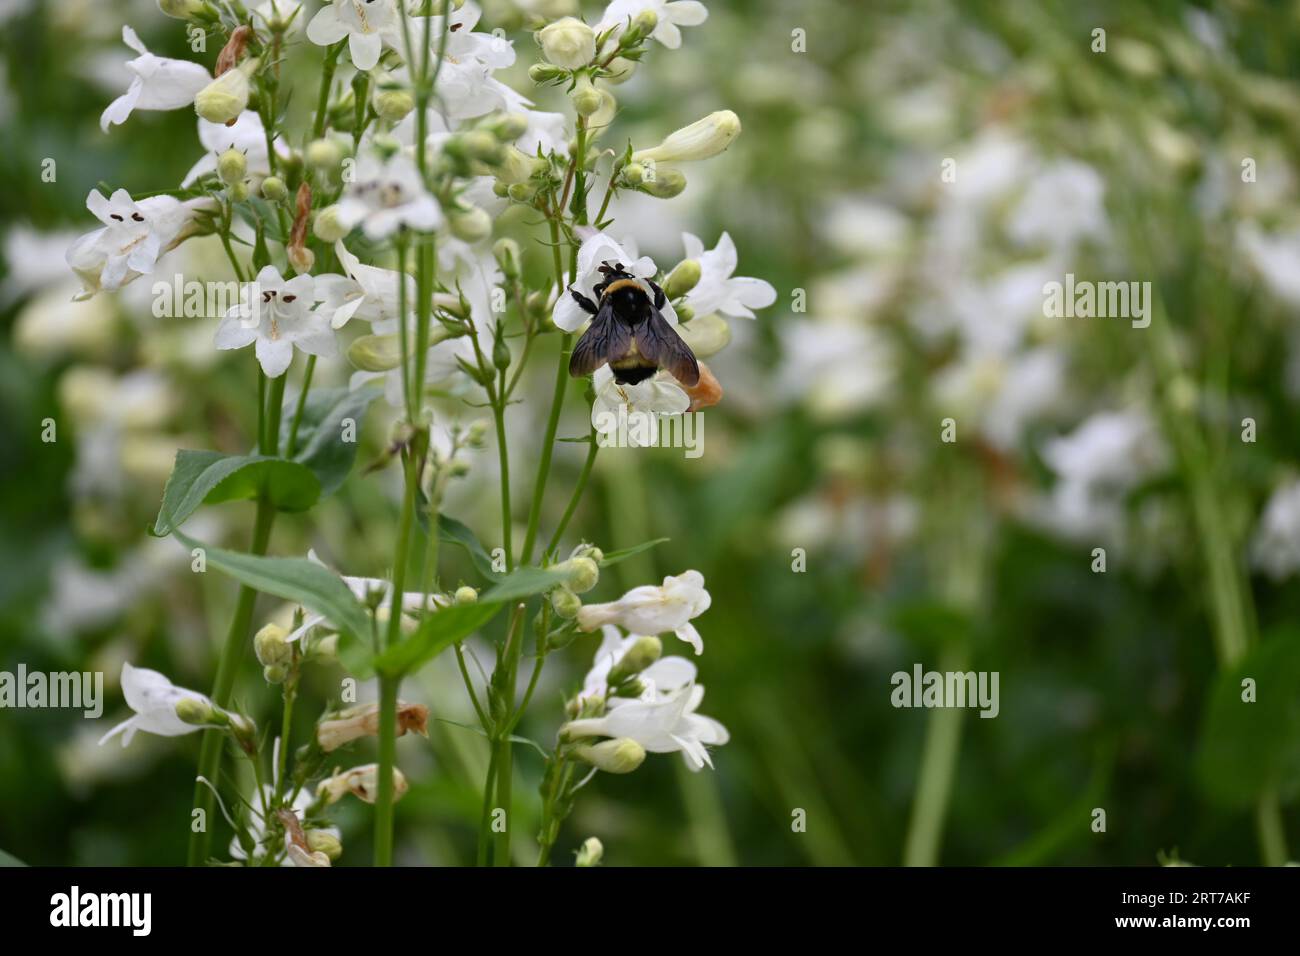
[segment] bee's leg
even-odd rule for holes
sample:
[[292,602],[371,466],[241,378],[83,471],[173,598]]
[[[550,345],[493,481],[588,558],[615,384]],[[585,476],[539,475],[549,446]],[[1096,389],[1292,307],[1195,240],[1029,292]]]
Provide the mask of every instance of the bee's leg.
[[570,289],[570,293],[573,298],[583,310],[592,315],[596,315],[598,311],[597,305],[584,295],[576,290]]
[[651,280],[647,281],[654,293],[654,305],[656,309],[662,310],[666,303],[666,295],[661,287]]

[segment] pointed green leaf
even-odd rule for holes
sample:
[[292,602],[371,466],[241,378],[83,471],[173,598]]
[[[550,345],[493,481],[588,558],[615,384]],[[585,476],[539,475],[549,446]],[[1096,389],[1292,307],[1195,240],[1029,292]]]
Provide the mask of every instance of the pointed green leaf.
[[606,553],[600,563],[601,567],[606,567],[620,562],[660,544],[671,540],[666,537],[662,537],[644,542],[634,546],[612,552]]
[[426,614],[422,619],[416,632],[390,647],[375,659],[375,670],[399,677],[413,672],[452,644],[464,639],[487,624],[503,607],[498,603],[474,603],[448,607]]
[[498,583],[481,595],[480,602],[503,602],[514,601],[544,592],[568,581],[568,574],[551,569],[528,566],[516,569],[500,579]]
[[[380,393],[376,387],[367,387],[354,390],[343,388],[314,389],[308,395],[296,438],[296,450],[292,460],[308,467],[320,481],[323,496],[331,494],[340,487],[352,469],[357,453],[356,433],[369,405]],[[280,446],[286,451],[297,401],[286,405],[281,420]],[[351,429],[345,424],[351,421]]]
[[175,530],[202,504],[256,498],[265,493],[277,509],[285,511],[302,511],[311,507],[321,495],[321,483],[305,465],[278,458],[257,455],[229,456],[213,451],[180,450],[164,490],[163,499],[152,533],[162,537]]

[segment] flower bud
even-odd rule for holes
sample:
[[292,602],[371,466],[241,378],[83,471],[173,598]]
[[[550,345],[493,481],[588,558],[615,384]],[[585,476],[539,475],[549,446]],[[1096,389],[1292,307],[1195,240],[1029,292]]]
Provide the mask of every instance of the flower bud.
[[266,681],[271,684],[279,684],[284,682],[288,675],[288,669],[282,665],[269,665],[264,667],[263,672],[263,676]]
[[331,172],[340,166],[344,157],[342,148],[336,141],[326,138],[320,138],[309,143],[305,151],[305,159],[308,165],[320,171]]
[[202,0],[158,0],[158,6],[161,12],[170,17],[187,20],[195,18],[203,12],[204,6]]
[[323,853],[331,861],[336,861],[341,857],[343,849],[339,838],[325,830],[317,829],[310,829],[305,832],[305,837],[308,849],[313,853]]
[[283,626],[273,623],[268,623],[257,632],[254,638],[254,651],[259,662],[266,667],[285,664],[291,661],[293,656],[293,647],[285,640],[289,632]]
[[530,79],[535,83],[539,85],[561,79],[566,75],[566,71],[562,68],[546,64],[539,63],[531,66],[528,72]]
[[174,710],[177,717],[183,722],[190,725],[210,725],[217,721],[217,714],[212,705],[206,700],[195,698],[186,697],[179,700],[175,705]]
[[242,150],[233,147],[223,152],[218,158],[217,169],[220,180],[227,185],[232,185],[243,180],[247,173],[247,162],[245,154]]
[[498,239],[493,248],[493,254],[507,281],[511,281],[519,277],[521,270],[521,251],[519,245],[515,240],[508,238]]
[[658,16],[653,9],[648,8],[643,10],[634,17],[630,25],[619,38],[619,49],[626,49],[636,46],[647,37],[651,35],[658,25]]
[[504,150],[504,156],[494,172],[497,179],[508,184],[525,183],[535,175],[545,170],[547,166],[546,162],[539,158],[529,156],[514,146],[507,146]]
[[695,317],[694,309],[688,304],[683,303],[676,311],[680,323],[688,323]]
[[591,27],[574,17],[566,17],[546,26],[535,35],[544,56],[549,62],[561,68],[571,70],[579,68],[590,62],[595,56],[595,33]]
[[599,579],[599,565],[589,557],[582,556],[572,558],[556,566],[553,570],[568,575],[567,586],[575,594],[582,594],[594,588]]
[[467,439],[471,447],[482,447],[486,439],[489,427],[488,422],[482,419],[477,419],[470,424],[467,433]]
[[200,117],[214,123],[225,124],[233,123],[248,105],[250,93],[248,74],[256,67],[257,60],[249,60],[242,66],[227,70],[215,79],[195,96],[195,110]]
[[672,198],[680,194],[687,185],[685,176],[680,170],[660,165],[655,168],[654,177],[646,177],[637,188],[642,192],[657,198],[666,199]]
[[603,845],[597,837],[589,837],[582,845],[577,853],[575,863],[576,867],[585,868],[598,866],[603,856]]
[[478,599],[478,593],[476,589],[467,585],[463,585],[457,589],[454,595],[454,603],[458,605],[475,604]]
[[608,676],[609,685],[614,686],[638,674],[659,659],[662,653],[662,641],[656,636],[643,636],[638,638],[611,669]]
[[606,68],[610,72],[610,76],[604,77],[605,81],[614,85],[622,84],[632,77],[637,67],[637,62],[620,56],[613,59]]
[[601,96],[588,75],[584,73],[578,76],[575,86],[569,95],[579,115],[588,117],[595,113],[601,106]]
[[598,135],[613,122],[618,108],[617,100],[607,89],[597,89],[600,101],[596,110],[588,116],[588,129],[594,135]]
[[580,598],[566,587],[561,586],[554,589],[551,593],[550,598],[553,609],[559,617],[570,620],[576,617],[582,606]]
[[348,346],[347,357],[350,363],[360,370],[372,372],[384,372],[398,367],[401,363],[401,345],[397,334],[376,335],[370,334],[359,337]]
[[391,123],[397,123],[408,115],[416,106],[415,100],[411,92],[405,89],[397,88],[381,88],[377,89],[372,99],[375,110],[381,119]]
[[[704,316],[695,317],[677,327],[677,331],[699,360],[709,357],[720,351],[730,342],[731,334],[730,326],[726,319],[715,313]],[[681,321],[684,306],[678,308],[678,317]]]
[[687,126],[673,132],[655,148],[634,152],[631,158],[634,163],[649,160],[667,163],[702,160],[716,155],[725,150],[741,131],[741,124],[735,113],[729,110],[715,112]]
[[[370,764],[337,773],[319,784],[317,790],[317,799],[324,799],[326,805],[331,805],[349,793],[353,794],[366,803],[375,803],[378,791],[378,764]],[[406,793],[409,786],[404,775],[397,767],[392,767],[394,802]]]
[[324,242],[332,244],[345,237],[351,231],[342,223],[337,205],[331,205],[316,212],[313,224],[313,231],[316,237]]
[[247,181],[240,181],[227,187],[227,194],[232,202],[238,203],[246,201],[249,197],[250,193],[250,188]]
[[466,242],[472,243],[482,240],[491,234],[492,228],[492,220],[488,213],[480,207],[473,206],[452,211],[448,217],[449,228],[453,235]]
[[288,190],[284,180],[276,176],[269,176],[263,179],[260,190],[262,197],[271,202],[280,202],[287,198]]
[[515,183],[506,186],[506,194],[512,199],[519,202],[528,202],[536,195],[537,187],[530,183]]
[[[323,751],[328,753],[359,738],[378,735],[380,716],[378,703],[367,703],[350,708],[318,725],[316,732],[317,741]],[[427,738],[428,707],[398,701],[396,714],[397,736],[403,736],[409,731],[413,731]]]
[[295,868],[324,868],[330,866],[330,858],[323,852],[310,852],[302,847],[291,843],[286,849],[288,858]]
[[581,745],[574,748],[574,754],[598,769],[609,773],[620,774],[632,772],[644,762],[646,755],[644,747],[632,738],[619,738],[603,741],[594,745]]
[[528,119],[525,114],[516,112],[496,114],[482,123],[480,128],[494,136],[499,141],[505,143],[512,142],[520,137],[527,131]]
[[663,289],[668,299],[674,300],[691,291],[699,282],[701,275],[701,266],[699,261],[694,259],[686,259],[679,263],[668,276],[663,285]]
[[462,458],[458,457],[451,460],[447,466],[449,476],[453,478],[460,478],[465,476],[470,472],[471,468],[470,463]]
[[314,265],[315,261],[315,253],[304,245],[291,245],[286,248],[286,254],[289,262],[298,274],[309,274]]

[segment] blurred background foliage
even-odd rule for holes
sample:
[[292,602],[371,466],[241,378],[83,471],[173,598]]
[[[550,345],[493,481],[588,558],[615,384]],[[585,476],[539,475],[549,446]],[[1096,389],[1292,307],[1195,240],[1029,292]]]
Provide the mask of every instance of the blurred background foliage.
[[[713,366],[727,394],[707,415],[703,458],[670,449],[602,452],[574,531],[610,550],[662,535],[672,540],[606,572],[595,600],[689,567],[703,571],[714,603],[700,621],[705,709],[732,731],[712,773],[689,774],[676,757],[653,758],[629,777],[602,775],[583,791],[554,859],[597,834],[610,864],[1051,864],[1260,863],[1260,812],[1300,840],[1293,802],[1300,779],[1300,600],[1290,576],[1300,562],[1300,505],[1291,497],[1300,396],[1300,211],[1296,208],[1300,4],[1263,2],[1005,3],[738,0],[715,4],[677,52],[656,48],[619,96],[617,138],[645,144],[713,109],[735,109],[745,132],[725,156],[693,170],[680,200],[619,202],[615,229],[665,265],[681,257],[680,232],[734,237],[742,275],[763,276],[779,290],[777,304],[745,324]],[[244,449],[255,414],[252,365],[211,350],[211,324],[153,319],[146,283],[75,306],[62,252],[89,224],[84,195],[99,182],[145,191],[178,181],[200,153],[188,112],[147,113],[102,136],[97,116],[119,87],[125,21],[160,55],[187,56],[182,27],[145,0],[0,0],[0,210],[5,250],[0,305],[0,670],[105,670],[107,709],[98,723],[63,710],[0,710],[0,847],[31,864],[175,864],[183,857],[198,736],[94,746],[122,708],[115,681],[123,660],[160,669],[184,686],[207,688],[236,588],[220,575],[191,575],[184,551],[145,535],[176,447]],[[397,808],[399,861],[444,864],[471,862],[486,755],[452,666],[439,659],[403,691],[433,708],[430,743],[403,738],[397,756],[413,787]],[[311,546],[347,574],[383,574],[397,514],[395,473],[359,474],[334,497],[275,528],[273,554],[302,554]],[[1162,307],[1146,330],[1108,319],[1044,320],[1041,286],[1070,272],[1082,278],[1151,280]],[[1000,672],[1000,716],[893,709],[889,676],[914,665]],[[545,741],[560,723],[560,691],[578,681],[596,645],[584,637],[549,668],[523,733]],[[495,455],[484,452],[446,510],[475,527],[492,527]],[[191,533],[244,548],[252,506],[205,508]],[[535,450],[551,372],[541,360],[533,393],[512,411],[512,429]],[[561,445],[544,527],[553,526],[581,463],[581,446]],[[344,863],[369,860],[369,808],[343,805]],[[249,655],[236,697],[261,722],[275,711]],[[484,22],[530,44],[510,0],[484,0]],[[535,815],[539,759],[519,749],[519,811]],[[186,246],[185,272],[226,279],[218,250]],[[387,425],[378,406],[362,429],[361,467],[379,455]],[[561,435],[585,434],[580,386],[573,387]],[[338,677],[317,672],[304,697],[323,705]],[[463,554],[449,553],[443,579],[476,580]],[[1251,646],[1244,661],[1215,649],[1239,631]],[[1237,700],[1242,675],[1259,681],[1258,710]],[[955,419],[957,443],[939,441],[943,418]],[[40,440],[45,418],[57,421],[58,442]],[[1254,443],[1240,440],[1243,417],[1258,423]],[[57,181],[40,180],[45,158],[57,160]],[[1096,807],[1107,810],[1106,833],[1090,828]],[[792,572],[794,548],[806,550],[807,571]]]

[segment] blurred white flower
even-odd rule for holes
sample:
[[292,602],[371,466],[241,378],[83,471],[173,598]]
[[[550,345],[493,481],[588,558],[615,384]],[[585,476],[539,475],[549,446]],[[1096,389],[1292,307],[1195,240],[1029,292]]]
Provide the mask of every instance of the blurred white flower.
[[394,0],[331,0],[308,23],[306,33],[309,40],[316,45],[330,46],[346,38],[353,65],[360,71],[368,71],[376,66],[385,43],[397,51],[403,49],[399,16]]
[[782,364],[779,375],[779,388],[785,399],[803,402],[819,417],[832,418],[852,415],[878,404],[888,396],[895,378],[890,342],[876,329],[849,319],[827,320],[806,319],[782,323],[778,332],[782,341]]
[[704,4],[695,0],[614,0],[607,7],[597,28],[598,33],[614,27],[614,37],[621,36],[628,25],[629,19],[634,19],[643,11],[653,11],[657,16],[657,24],[650,36],[667,48],[676,49],[680,47],[682,39],[679,27],[700,25],[708,18],[708,11]]
[[776,291],[772,285],[764,280],[750,277],[732,277],[739,261],[735,245],[727,232],[723,232],[713,250],[706,250],[698,237],[689,233],[682,233],[686,258],[698,260],[701,267],[700,279],[687,295],[685,300],[697,317],[717,312],[734,317],[755,318],[751,310],[772,305],[776,298]]
[[354,180],[338,205],[339,221],[349,230],[360,225],[368,238],[375,240],[388,237],[403,226],[425,232],[435,230],[444,222],[440,204],[427,192],[414,161],[399,153],[385,160],[369,153],[357,163]]
[[1252,540],[1251,555],[1253,564],[1263,570],[1277,582],[1293,574],[1300,566],[1300,481],[1292,481],[1275,490],[1266,505]]
[[1293,230],[1285,233],[1269,235],[1263,233],[1255,223],[1245,223],[1239,227],[1237,237],[1239,245],[1247,261],[1273,294],[1287,304],[1293,306],[1300,306],[1300,230]]
[[266,266],[258,274],[254,283],[245,283],[241,291],[241,303],[229,310],[217,330],[215,344],[218,349],[237,349],[255,343],[256,356],[266,375],[274,379],[285,373],[292,361],[294,347],[310,355],[329,356],[337,352],[337,343],[324,315],[309,310],[315,301],[314,280],[311,276],[300,275],[286,281],[275,266]]
[[644,585],[628,591],[617,601],[601,604],[585,604],[579,612],[578,623],[581,630],[590,631],[608,624],[614,624],[633,634],[653,636],[671,631],[680,639],[690,644],[698,655],[703,653],[702,637],[690,621],[708,610],[712,600],[704,585],[704,577],[699,571],[689,570],[679,575],[665,577],[662,586]]
[[141,55],[127,62],[126,66],[134,75],[126,92],[115,100],[104,110],[100,120],[101,129],[107,132],[110,125],[124,123],[133,110],[171,110],[191,105],[199,92],[211,82],[212,78],[208,71],[198,63],[156,56],[150,53],[130,26],[122,26],[122,41]]
[[653,700],[632,700],[611,709],[602,717],[570,721],[561,728],[561,734],[570,739],[592,736],[632,739],[647,751],[657,753],[681,752],[690,771],[713,765],[706,746],[727,744],[730,734],[720,722],[696,713],[704,694],[704,686],[696,684],[689,684]]
[[183,700],[192,700],[211,707],[212,703],[206,696],[194,691],[174,686],[168,678],[157,671],[133,667],[129,662],[122,665],[121,686],[126,702],[136,715],[111,728],[100,740],[101,745],[119,733],[123,734],[122,747],[129,745],[137,730],[162,736],[178,736],[201,730],[201,725],[185,723],[176,715],[176,705]]
[[1007,228],[1012,239],[1026,245],[1041,243],[1057,249],[1069,250],[1083,240],[1103,241],[1107,235],[1108,227],[1104,204],[1105,185],[1100,175],[1089,165],[1073,160],[1064,160],[1050,165],[1033,177],[1010,217]]
[[527,129],[515,142],[516,147],[529,156],[536,156],[539,148],[543,154],[558,153],[563,154],[571,137],[567,116],[563,113],[528,110],[524,114],[527,118]]

